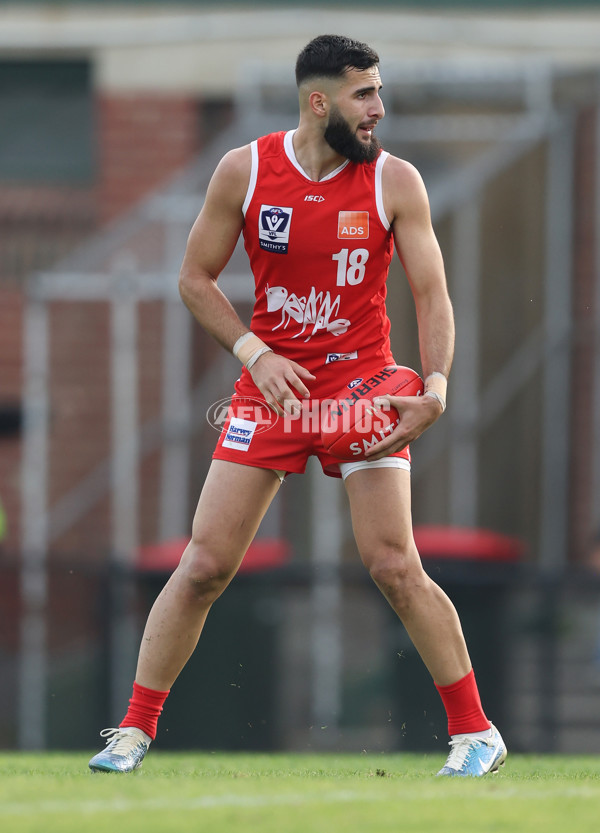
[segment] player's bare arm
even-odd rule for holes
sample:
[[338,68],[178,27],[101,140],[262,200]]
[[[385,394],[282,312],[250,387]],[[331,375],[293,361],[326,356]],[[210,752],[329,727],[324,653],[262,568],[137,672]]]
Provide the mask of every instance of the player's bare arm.
[[246,159],[250,154],[249,148],[240,148],[227,154],[220,162],[210,182],[203,207],[190,232],[179,278],[179,289],[184,302],[204,329],[230,351],[238,337],[247,330],[229,301],[217,286],[217,279],[229,260],[239,237],[243,223],[242,205],[247,184]]
[[[390,156],[383,168],[383,188],[385,209],[392,225],[396,250],[405,270],[414,298],[418,323],[420,356],[424,378],[438,372],[447,378],[452,362],[454,347],[454,321],[452,307],[448,293],[442,254],[432,226],[428,198],[421,176],[411,164]],[[373,447],[368,455],[369,459],[377,459],[400,450],[421,435],[443,413],[443,405],[433,396],[418,397],[392,397],[389,401],[401,414],[400,424],[390,436]]]
[[[242,208],[250,177],[251,155],[249,145],[231,151],[225,155],[217,167],[209,185],[204,205],[190,233],[179,277],[179,286],[182,299],[202,327],[230,352],[240,337],[249,331],[217,284],[218,278],[232,255],[244,223]],[[279,413],[283,412],[281,402],[298,403],[298,394],[304,398],[310,394],[305,384],[315,377],[298,364],[272,352],[260,356],[250,370],[255,383],[265,398]]]

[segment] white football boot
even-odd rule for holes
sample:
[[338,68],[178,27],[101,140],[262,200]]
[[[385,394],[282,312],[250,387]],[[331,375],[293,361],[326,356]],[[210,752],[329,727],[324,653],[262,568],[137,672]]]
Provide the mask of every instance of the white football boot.
[[499,767],[504,765],[507,754],[506,746],[498,730],[492,724],[490,737],[477,737],[470,735],[461,735],[454,738],[449,742],[451,750],[445,765],[436,775],[440,776],[448,776],[479,777],[498,771]]
[[101,737],[107,738],[106,743],[106,748],[91,759],[88,767],[95,772],[132,772],[140,767],[151,742],[151,738],[140,729],[133,727],[124,727],[122,728],[111,728],[105,729],[100,732]]

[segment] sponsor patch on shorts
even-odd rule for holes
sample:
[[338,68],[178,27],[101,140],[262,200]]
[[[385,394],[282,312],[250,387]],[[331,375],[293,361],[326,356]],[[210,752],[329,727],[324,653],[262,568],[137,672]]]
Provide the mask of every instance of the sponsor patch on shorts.
[[222,446],[226,448],[235,449],[239,451],[247,451],[251,442],[257,426],[256,422],[235,417],[231,417]]

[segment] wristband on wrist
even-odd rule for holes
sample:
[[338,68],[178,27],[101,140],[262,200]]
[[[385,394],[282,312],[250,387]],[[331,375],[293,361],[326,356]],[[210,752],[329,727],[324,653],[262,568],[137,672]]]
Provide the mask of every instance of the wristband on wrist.
[[232,350],[233,354],[247,367],[249,362],[259,350],[267,351],[262,349],[268,346],[251,331],[242,335],[235,343]]
[[265,345],[254,352],[251,356],[246,362],[246,367],[249,371],[252,367],[261,356],[268,352],[273,352],[271,348]]
[[446,403],[443,397],[439,394],[432,390],[428,390],[430,391],[425,391],[424,396],[426,397],[435,399],[441,406],[442,410],[442,414],[446,409]]
[[425,378],[425,388],[424,395],[434,399],[439,402],[442,408],[442,414],[446,408],[447,379],[445,375],[438,371],[434,371]]
[[259,357],[268,352],[272,352],[272,349],[253,333],[250,331],[241,336],[235,343],[232,350],[233,354],[250,370]]

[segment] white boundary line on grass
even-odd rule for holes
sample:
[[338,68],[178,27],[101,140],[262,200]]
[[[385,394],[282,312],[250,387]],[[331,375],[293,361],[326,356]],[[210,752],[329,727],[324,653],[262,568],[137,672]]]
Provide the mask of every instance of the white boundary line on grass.
[[0,806],[0,816],[17,815],[30,815],[34,813],[55,814],[67,812],[87,814],[98,813],[125,812],[133,810],[190,810],[226,807],[259,807],[297,805],[305,805],[313,803],[336,803],[381,801],[381,794],[359,794],[349,791],[337,791],[333,793],[289,793],[276,796],[241,796],[237,794],[210,795],[184,799],[168,799],[164,798],[146,799],[98,799],[75,801],[50,800],[26,803],[22,802],[6,803]]
[[[178,810],[191,811],[202,809],[237,807],[256,808],[279,806],[305,806],[311,804],[381,802],[382,796],[381,792],[358,793],[346,790],[327,793],[286,793],[275,796],[247,796],[228,793],[184,799],[155,798],[150,800],[121,798],[117,799],[98,799],[75,801],[50,800],[31,803],[17,802],[0,805],[0,817],[39,814],[79,813],[84,815],[144,811]],[[479,795],[478,799],[503,800],[510,797],[524,800],[549,798],[546,791],[534,788],[523,792],[514,785],[503,784],[504,789],[492,792],[486,790]],[[598,789],[587,785],[575,785],[558,790],[560,797],[598,798]],[[448,797],[447,791],[434,791],[427,796],[427,800],[434,799],[446,801]],[[404,802],[411,799],[411,795],[403,795],[397,800]],[[422,801],[424,797],[421,793],[416,799]]]

